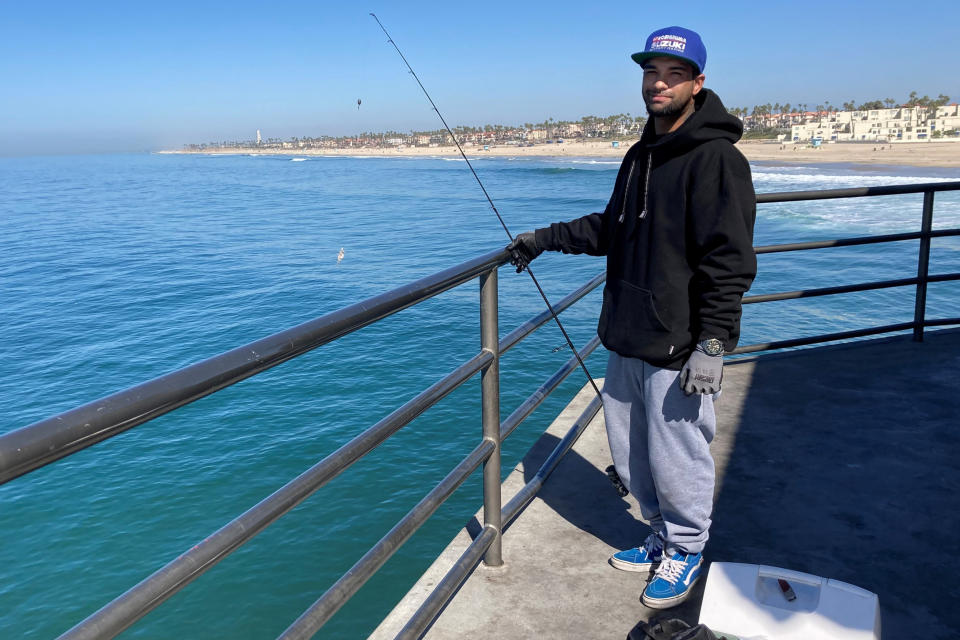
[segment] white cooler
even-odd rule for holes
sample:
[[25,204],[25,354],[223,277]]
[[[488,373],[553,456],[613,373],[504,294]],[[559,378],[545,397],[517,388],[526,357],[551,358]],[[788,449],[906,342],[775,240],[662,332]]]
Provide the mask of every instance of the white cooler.
[[[773,567],[749,564],[716,562],[711,564],[706,582],[699,621],[716,633],[736,636],[744,640],[880,640],[881,625],[878,598],[876,594],[840,581]],[[789,601],[788,595],[796,595]]]

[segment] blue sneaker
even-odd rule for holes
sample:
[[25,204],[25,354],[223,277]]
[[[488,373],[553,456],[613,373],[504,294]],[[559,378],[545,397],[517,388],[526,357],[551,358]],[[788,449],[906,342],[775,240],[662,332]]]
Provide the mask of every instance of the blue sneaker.
[[689,554],[675,550],[672,554],[668,552],[662,560],[653,578],[644,591],[641,599],[644,605],[654,609],[666,609],[681,603],[689,596],[693,586],[700,577],[703,563],[703,557],[701,553]]
[[628,571],[648,573],[653,570],[660,564],[663,553],[664,544],[662,539],[657,533],[651,533],[641,546],[616,553],[610,557],[609,562],[615,568]]

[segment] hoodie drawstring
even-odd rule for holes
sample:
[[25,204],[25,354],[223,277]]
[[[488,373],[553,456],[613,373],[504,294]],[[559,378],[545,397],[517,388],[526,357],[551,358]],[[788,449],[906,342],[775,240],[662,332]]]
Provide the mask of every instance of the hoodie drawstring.
[[629,191],[630,185],[632,181],[632,177],[635,167],[636,161],[634,158],[631,162],[630,169],[628,173],[628,177],[625,184],[623,201],[621,213],[618,222],[623,224],[625,217],[627,202],[627,197],[626,195]]
[[[647,211],[647,205],[649,186],[649,180],[652,163],[652,152],[648,152],[647,157],[647,163],[644,181],[643,198],[643,207],[637,219],[642,219],[646,217]],[[636,161],[632,160],[626,183],[625,193],[629,190],[629,186],[632,180],[632,176],[635,168]],[[618,222],[622,223],[625,218],[627,199],[625,195],[621,213],[619,217]]]
[[645,218],[647,213],[647,204],[649,180],[652,163],[652,152],[648,152],[646,172],[644,184],[643,207],[638,217],[640,219]]

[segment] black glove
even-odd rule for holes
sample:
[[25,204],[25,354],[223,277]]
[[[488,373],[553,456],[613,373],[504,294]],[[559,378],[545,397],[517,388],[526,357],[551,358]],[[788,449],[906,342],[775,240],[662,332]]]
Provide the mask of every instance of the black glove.
[[510,263],[516,267],[516,272],[520,274],[529,264],[533,260],[545,250],[537,245],[535,232],[525,232],[516,235],[514,239],[506,248],[511,254]]
[[713,394],[719,391],[721,387],[723,360],[723,355],[710,356],[704,352],[702,347],[698,344],[681,370],[679,378],[680,385],[687,396],[695,393],[706,394]]

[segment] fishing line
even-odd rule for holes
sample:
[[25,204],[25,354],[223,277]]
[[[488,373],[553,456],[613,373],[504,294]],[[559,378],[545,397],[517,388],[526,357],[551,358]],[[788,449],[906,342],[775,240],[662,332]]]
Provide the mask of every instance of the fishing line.
[[[514,238],[497,208],[492,200],[457,139],[428,92],[395,42],[375,14],[371,12],[370,14],[376,21],[387,37],[389,42],[395,49],[427,98],[436,113],[453,140],[460,154],[466,163],[511,242]],[[526,269],[566,341],[597,395],[602,400],[601,393],[577,350],[562,324],[558,316],[528,264]]]

